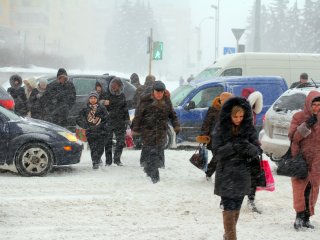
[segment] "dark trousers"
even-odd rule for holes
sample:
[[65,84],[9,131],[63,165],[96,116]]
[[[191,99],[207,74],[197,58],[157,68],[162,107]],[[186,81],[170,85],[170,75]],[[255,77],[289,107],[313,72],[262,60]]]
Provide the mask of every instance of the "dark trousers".
[[115,135],[116,143],[115,149],[114,151],[114,155],[113,159],[114,163],[120,163],[120,159],[122,154],[123,149],[125,145],[125,135],[126,131],[125,127],[118,127],[120,128],[115,127],[115,128],[108,129],[108,133],[106,137],[105,155],[106,157],[106,164],[111,165],[112,163],[112,146],[113,134]]
[[105,146],[105,136],[103,135],[96,135],[92,136],[89,134],[87,134],[87,139],[90,149],[91,157],[93,165],[98,164],[100,163],[101,157],[103,154]]
[[142,148],[144,156],[143,155],[144,166],[144,170],[148,176],[152,179],[159,180],[160,177],[158,168],[162,167],[164,163],[163,161],[164,159],[164,148],[165,147],[156,145],[157,146],[149,146],[143,145]]
[[[148,158],[148,155],[149,151],[145,149],[149,149],[150,146],[147,146],[143,147],[142,145],[142,148],[140,158],[140,166],[143,167],[146,165],[146,162]],[[165,161],[164,148],[163,146],[160,150],[159,148],[160,165],[159,166],[160,168],[164,168],[165,166]]]
[[242,201],[243,203],[244,196],[242,197],[231,198],[225,197],[221,197],[221,203],[219,204],[223,205],[224,212],[225,211],[237,211],[241,209]]
[[213,156],[209,163],[207,167],[206,175],[207,177],[211,177],[214,173],[216,171],[217,161],[214,155]]

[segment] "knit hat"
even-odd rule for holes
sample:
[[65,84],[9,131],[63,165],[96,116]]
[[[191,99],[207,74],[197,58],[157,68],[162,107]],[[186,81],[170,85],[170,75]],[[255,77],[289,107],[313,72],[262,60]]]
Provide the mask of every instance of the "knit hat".
[[161,81],[155,81],[155,84],[153,85],[153,89],[157,91],[165,91],[166,87],[164,83]]
[[252,93],[256,90],[253,88],[246,88],[242,89],[242,91],[241,96],[247,99],[251,93]]
[[58,72],[57,73],[57,78],[62,75],[68,76],[68,75],[65,69],[63,68],[59,68]]
[[98,99],[99,99],[99,95],[96,91],[92,91],[91,93],[90,91],[89,98],[91,97],[94,97]]

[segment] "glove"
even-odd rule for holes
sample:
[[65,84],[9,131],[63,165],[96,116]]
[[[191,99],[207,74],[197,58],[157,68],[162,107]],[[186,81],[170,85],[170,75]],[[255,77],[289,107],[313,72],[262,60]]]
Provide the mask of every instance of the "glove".
[[176,134],[177,136],[181,130],[182,129],[178,126],[177,125],[174,129],[174,130]]
[[317,121],[317,115],[315,114],[313,114],[306,122],[307,127],[310,129]]
[[210,137],[205,135],[200,135],[196,137],[196,141],[199,143],[203,143],[208,144],[210,141]]
[[245,153],[248,157],[253,158],[259,155],[260,153],[260,151],[258,147],[250,143],[249,143],[246,148],[245,151]]

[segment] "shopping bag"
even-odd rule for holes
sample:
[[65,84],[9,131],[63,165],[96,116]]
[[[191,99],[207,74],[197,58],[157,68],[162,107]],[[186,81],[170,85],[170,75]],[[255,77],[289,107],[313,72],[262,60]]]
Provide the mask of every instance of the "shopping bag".
[[264,171],[265,182],[265,186],[257,186],[256,190],[258,191],[262,190],[269,191],[274,191],[275,189],[273,174],[272,173],[268,160],[262,160],[261,159],[260,164],[262,171]]
[[86,130],[77,125],[76,126],[75,130],[77,139],[78,139],[84,142],[87,142],[86,134]]
[[196,150],[194,154],[193,154],[189,160],[191,163],[199,169],[205,172],[207,171],[208,159],[208,151],[205,144],[199,144],[199,145]]
[[134,146],[133,138],[132,133],[132,131],[129,126],[126,130],[125,141],[126,147],[129,148],[133,148]]
[[299,153],[296,157],[293,158],[291,154],[291,144],[288,150],[285,155],[282,156],[280,161],[278,161],[277,175],[278,174],[279,175],[291,177],[295,177],[300,179],[304,179],[307,177],[308,173],[308,168],[307,164],[302,155],[301,150]]

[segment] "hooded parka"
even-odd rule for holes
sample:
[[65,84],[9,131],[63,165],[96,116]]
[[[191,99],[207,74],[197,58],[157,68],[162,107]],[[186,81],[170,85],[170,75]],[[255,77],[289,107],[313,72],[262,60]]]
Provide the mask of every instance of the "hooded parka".
[[297,212],[301,212],[306,209],[305,198],[304,193],[307,185],[310,181],[311,187],[311,192],[309,200],[309,206],[310,216],[314,215],[314,210],[317,200],[319,192],[320,180],[320,119],[319,117],[320,113],[317,114],[318,121],[309,129],[306,124],[306,121],[311,117],[312,113],[312,109],[311,107],[313,99],[320,97],[320,92],[316,91],[311,91],[308,95],[305,102],[303,110],[296,113],[293,116],[289,130],[289,138],[292,142],[291,148],[292,156],[296,156],[301,150],[303,155],[308,165],[308,175],[306,179],[291,178],[292,183],[293,195],[293,200],[294,208]]
[[[26,116],[28,112],[27,97],[24,89],[22,86],[22,79],[19,75],[15,74],[10,77],[10,83],[11,87],[7,89],[7,92],[11,95],[14,100],[15,104],[15,107],[14,112],[22,116]],[[18,85],[13,84],[15,83],[13,82],[18,81]]]
[[[239,97],[235,97],[229,99],[223,104],[218,121],[212,134],[212,150],[216,157],[217,161],[217,165],[215,177],[215,188],[214,193],[222,197],[235,198],[243,197],[250,193],[251,179],[251,172],[250,168],[253,161],[257,161],[257,156],[262,152],[259,146],[260,145],[258,140],[257,133],[254,127],[252,117],[252,111],[250,106],[246,99]],[[239,127],[237,136],[233,132],[233,125],[231,115],[232,108],[237,105],[240,106],[244,109],[244,117]],[[248,155],[248,148],[254,149],[257,153],[255,157]],[[242,148],[237,147],[240,143]]]

